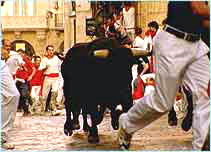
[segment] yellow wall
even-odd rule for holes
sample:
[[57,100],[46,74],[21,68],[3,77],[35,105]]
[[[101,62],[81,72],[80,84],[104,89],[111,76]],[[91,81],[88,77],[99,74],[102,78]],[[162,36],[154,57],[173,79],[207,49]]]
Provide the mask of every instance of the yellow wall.
[[[15,8],[14,10],[14,15],[12,16],[6,16],[2,17],[3,35],[3,37],[12,41],[19,40],[24,40],[31,44],[34,49],[36,53],[36,55],[40,55],[42,56],[44,55],[45,47],[49,44],[55,45],[54,46],[56,51],[58,50],[62,42],[64,42],[64,28],[62,31],[62,27],[60,30],[55,29],[55,24],[54,18],[49,18],[48,21],[53,24],[47,24],[47,18],[46,20],[47,11],[51,11],[55,13],[57,13],[57,9],[54,9],[54,5],[53,0],[36,0],[36,3],[34,7],[36,10],[36,14],[33,15],[35,16],[18,16],[18,3],[17,5],[18,0],[14,0],[13,7],[13,8],[17,7],[15,12]],[[62,4],[63,0],[60,0],[58,11],[58,13],[63,13],[63,6]],[[5,9],[9,9],[12,7],[12,3],[10,3],[9,2],[10,6],[9,8],[7,2],[5,2],[6,5],[2,8],[7,12],[9,11]],[[18,37],[17,34],[15,34],[19,32],[20,34]],[[23,10],[26,11],[27,9]]]
[[[35,14],[37,18],[35,23],[27,22],[27,26],[24,22],[25,28],[20,22],[13,22],[9,21],[4,23],[11,24],[11,26],[7,25],[8,29],[3,31],[3,37],[9,39],[13,41],[18,39],[25,40],[31,44],[35,50],[37,55],[43,55],[45,48],[48,44],[52,44],[55,46],[55,50],[58,50],[59,47],[64,40],[64,33],[65,29],[58,31],[55,27],[54,18],[47,19],[50,24],[47,24],[47,20],[38,20],[44,17],[46,19],[47,11],[49,10],[55,13],[63,13],[64,11],[63,0],[59,0],[59,9],[55,10],[53,0],[49,1],[50,0],[37,0],[36,9],[37,14]],[[166,18],[167,8],[167,1],[140,1],[136,3],[136,26],[139,27],[146,28],[148,23],[153,20],[157,21],[161,25],[162,21]],[[85,28],[86,30],[85,21],[86,17],[91,17],[92,12],[89,2],[85,3],[82,1],[76,1],[76,43],[81,42],[86,42],[92,39],[86,35]],[[16,30],[21,32],[20,38],[17,38],[15,35]],[[73,34],[74,28],[71,22],[71,29]],[[20,24],[15,26],[20,28],[19,29],[12,27],[17,23]],[[41,30],[37,25],[43,25]],[[27,29],[32,26],[34,28],[31,30]],[[73,41],[73,35],[72,33],[70,36]],[[19,21],[20,19],[14,16]],[[3,19],[8,18],[10,18],[6,17]],[[25,20],[27,19],[25,16]],[[21,17],[24,18],[24,16]],[[4,24],[3,27],[4,29]]]
[[167,14],[167,1],[141,1],[143,2],[138,2],[136,9],[137,10],[136,15],[136,24],[137,26],[142,28],[146,28],[148,23],[151,21],[157,21],[159,25],[161,25],[163,20],[166,18]]

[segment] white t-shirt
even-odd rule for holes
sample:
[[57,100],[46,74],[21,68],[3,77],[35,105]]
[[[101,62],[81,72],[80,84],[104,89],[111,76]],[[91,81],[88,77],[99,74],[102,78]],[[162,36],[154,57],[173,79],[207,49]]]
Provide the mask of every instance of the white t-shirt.
[[136,37],[133,43],[134,48],[135,47],[137,47],[143,50],[146,50],[148,45],[148,43],[150,43],[147,37],[146,36],[143,40],[141,37],[137,36]]
[[[10,73],[8,66],[4,61],[0,60],[0,71],[1,81],[2,79],[1,84],[1,95],[3,100],[1,100],[1,104],[5,106],[7,107],[5,108],[9,108],[8,104],[11,102],[13,102],[13,100],[11,100],[11,97],[18,96],[20,96],[19,92],[16,87],[11,74]],[[15,102],[18,103],[18,101]]]
[[40,64],[39,70],[42,70],[46,68],[47,67],[49,67],[45,70],[44,74],[46,74],[59,73],[60,71],[62,61],[55,55],[54,54],[53,58],[49,59],[46,57],[43,58]]
[[135,28],[135,8],[133,7],[129,7],[131,8],[127,11],[126,11],[124,7],[123,9],[123,25],[126,29],[129,28]]
[[18,53],[14,51],[10,51],[10,56],[8,60],[7,59],[6,63],[8,66],[8,68],[11,74],[14,75],[15,75],[17,70],[20,66],[25,64],[25,63],[22,58]]

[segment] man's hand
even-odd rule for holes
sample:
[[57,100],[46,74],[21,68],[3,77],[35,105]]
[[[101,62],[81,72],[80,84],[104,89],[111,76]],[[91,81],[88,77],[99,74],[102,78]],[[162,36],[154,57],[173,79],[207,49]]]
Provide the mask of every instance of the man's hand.
[[28,82],[32,80],[32,76],[29,76],[27,80]]

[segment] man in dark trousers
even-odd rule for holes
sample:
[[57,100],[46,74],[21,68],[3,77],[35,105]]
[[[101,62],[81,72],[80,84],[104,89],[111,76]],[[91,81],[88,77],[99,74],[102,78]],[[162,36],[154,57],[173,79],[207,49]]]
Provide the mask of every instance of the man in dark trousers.
[[129,149],[130,143],[132,136],[136,131],[145,127],[162,116],[172,108],[176,94],[180,85],[185,84],[192,90],[193,100],[193,121],[192,125],[193,137],[193,150],[201,150],[205,140],[208,131],[210,118],[210,106],[209,97],[207,93],[209,78],[210,80],[210,63],[207,54],[209,50],[208,46],[201,40],[201,31],[203,25],[210,25],[208,24],[202,24],[210,21],[210,7],[203,1],[170,1],[168,5],[168,11],[165,29],[155,37],[154,46],[156,62],[156,83],[155,90],[152,94],[141,99],[141,102],[137,102],[128,112],[121,115],[119,119],[119,124],[118,141],[121,149]]

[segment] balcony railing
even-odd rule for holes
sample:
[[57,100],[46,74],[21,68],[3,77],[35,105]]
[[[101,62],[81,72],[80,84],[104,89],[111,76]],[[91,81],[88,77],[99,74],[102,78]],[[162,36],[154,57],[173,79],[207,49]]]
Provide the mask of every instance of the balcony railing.
[[64,14],[55,14],[55,27],[64,27]]

